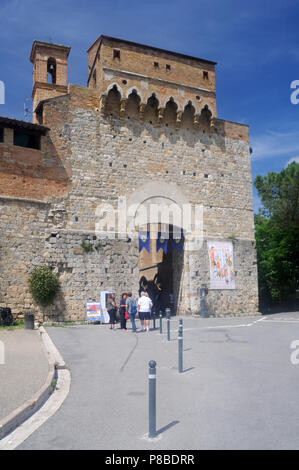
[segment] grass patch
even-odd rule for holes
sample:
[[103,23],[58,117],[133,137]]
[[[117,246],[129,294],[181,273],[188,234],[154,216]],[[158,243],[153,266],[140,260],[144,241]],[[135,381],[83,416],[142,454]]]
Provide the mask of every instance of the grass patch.
[[9,326],[0,326],[0,331],[9,331],[17,329],[24,329],[24,323],[25,322],[16,320],[13,325]]

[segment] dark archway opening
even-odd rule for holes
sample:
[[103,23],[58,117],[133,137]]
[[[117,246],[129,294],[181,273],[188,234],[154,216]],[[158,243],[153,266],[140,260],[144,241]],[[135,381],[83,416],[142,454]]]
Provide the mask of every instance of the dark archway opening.
[[179,247],[174,248],[175,244],[174,239],[174,234],[181,233],[180,229],[173,230],[173,226],[169,226],[169,238],[167,242],[167,249],[166,254],[161,248],[157,253],[156,246],[156,239],[151,240],[150,247],[150,253],[144,251],[139,254],[139,293],[146,290],[153,303],[153,313],[158,314],[161,310],[163,315],[165,315],[166,308],[170,308],[172,316],[177,313],[180,301],[181,283],[184,261],[184,243]]

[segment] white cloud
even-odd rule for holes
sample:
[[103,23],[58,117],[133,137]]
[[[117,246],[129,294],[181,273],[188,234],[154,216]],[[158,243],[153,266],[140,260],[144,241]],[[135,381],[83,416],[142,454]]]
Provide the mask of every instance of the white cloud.
[[291,163],[294,161],[298,163],[299,163],[299,156],[295,156],[297,157],[291,157],[293,158],[289,159],[285,166],[286,167]]
[[291,158],[295,154],[299,154],[299,148],[298,131],[286,132],[282,132],[268,131],[264,133],[251,139],[251,145],[253,149],[252,159],[256,161],[276,157],[287,157]]

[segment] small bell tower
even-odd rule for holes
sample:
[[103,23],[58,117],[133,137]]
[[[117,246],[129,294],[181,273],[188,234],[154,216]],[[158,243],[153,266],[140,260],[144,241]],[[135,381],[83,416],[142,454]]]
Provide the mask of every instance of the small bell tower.
[[37,112],[40,101],[62,95],[67,93],[67,62],[69,53],[71,48],[67,46],[43,42],[34,41],[31,52],[30,59],[33,65],[33,89],[32,93],[33,105],[33,122],[40,123],[40,117]]

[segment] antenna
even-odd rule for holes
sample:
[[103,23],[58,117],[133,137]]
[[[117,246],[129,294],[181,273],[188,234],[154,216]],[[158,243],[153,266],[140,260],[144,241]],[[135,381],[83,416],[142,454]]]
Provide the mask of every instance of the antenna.
[[25,98],[24,103],[24,121],[31,121],[32,119],[32,110],[31,112],[32,105],[31,98]]

